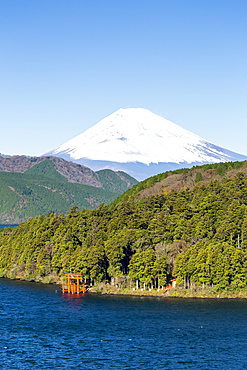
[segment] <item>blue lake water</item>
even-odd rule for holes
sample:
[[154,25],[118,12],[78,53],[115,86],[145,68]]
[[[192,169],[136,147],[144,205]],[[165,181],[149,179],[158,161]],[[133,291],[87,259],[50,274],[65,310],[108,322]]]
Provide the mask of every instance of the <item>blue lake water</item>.
[[0,279],[0,369],[131,369],[247,369],[247,300],[174,299],[164,298],[150,298],[96,295],[88,293],[83,296],[62,295],[58,286],[40,284]]
[[5,225],[0,224],[0,228],[13,227],[19,226],[17,224]]

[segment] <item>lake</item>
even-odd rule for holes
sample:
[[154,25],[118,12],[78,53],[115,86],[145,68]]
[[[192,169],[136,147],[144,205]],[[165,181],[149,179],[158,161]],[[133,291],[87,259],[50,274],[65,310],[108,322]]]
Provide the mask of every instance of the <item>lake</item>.
[[17,224],[5,225],[0,224],[0,228],[14,227],[19,226]]
[[145,369],[243,369],[247,368],[247,300],[225,300],[134,297],[99,295],[87,293],[83,296],[62,294],[59,286],[41,284],[4,279],[0,279],[0,338],[1,362],[0,369],[101,369]]

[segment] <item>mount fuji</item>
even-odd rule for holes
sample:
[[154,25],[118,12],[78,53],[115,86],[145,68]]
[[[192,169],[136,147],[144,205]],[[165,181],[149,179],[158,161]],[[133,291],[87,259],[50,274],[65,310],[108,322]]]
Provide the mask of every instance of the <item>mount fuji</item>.
[[107,168],[116,171],[120,170],[128,173],[137,179],[141,180],[165,171],[205,164],[210,163],[236,161],[242,161],[247,160],[247,156],[236,153],[220,147],[188,131],[180,126],[145,109],[141,108],[131,108],[127,109],[120,109],[102,120],[81,134],[63,144],[45,155],[58,156],[70,161],[82,164],[94,170],[94,171]]

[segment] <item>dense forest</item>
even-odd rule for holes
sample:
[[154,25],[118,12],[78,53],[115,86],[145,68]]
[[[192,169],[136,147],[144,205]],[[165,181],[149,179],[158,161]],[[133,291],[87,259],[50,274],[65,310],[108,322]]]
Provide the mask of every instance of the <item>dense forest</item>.
[[[30,158],[14,157],[7,163],[8,167],[2,159],[2,166],[10,172],[0,172],[0,223],[5,224],[12,223],[18,223],[32,217],[53,212],[64,213],[74,206],[86,208],[96,208],[102,203],[107,204],[111,202],[122,193],[132,186],[138,181],[125,173],[119,171],[103,170],[95,172],[83,166],[67,162],[64,160],[57,158],[48,159],[44,158],[36,163],[37,158],[33,158],[33,163]],[[16,172],[19,164],[21,169],[25,169],[25,173]]]
[[[212,287],[216,290],[233,289],[245,289],[247,285],[247,177],[241,170],[242,164],[237,163],[206,167],[200,167],[201,171],[212,171],[212,167],[217,172],[221,171],[221,179],[212,180],[203,184],[203,173],[199,176],[195,174],[196,181],[193,187],[179,190],[164,191],[159,194],[140,197],[140,189],[148,188],[148,182],[152,185],[159,180],[149,179],[139,184],[109,205],[102,205],[98,208],[89,210],[72,207],[68,214],[51,213],[47,216],[41,216],[31,219],[15,228],[3,229],[0,233],[0,276],[19,277],[30,280],[57,281],[64,271],[82,272],[89,285],[104,281],[124,287],[129,286],[147,288],[167,285],[172,278],[177,278],[178,286],[189,288]],[[226,171],[238,169],[234,176],[226,176]]]

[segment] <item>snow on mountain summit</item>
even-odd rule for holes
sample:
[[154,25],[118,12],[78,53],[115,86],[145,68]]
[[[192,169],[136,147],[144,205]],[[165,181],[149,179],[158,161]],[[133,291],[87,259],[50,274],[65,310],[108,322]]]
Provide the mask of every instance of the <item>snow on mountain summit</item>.
[[[207,141],[175,124],[143,108],[131,108],[127,109],[120,109],[84,132],[54,150],[54,154],[57,155],[62,152],[67,154],[72,158],[76,160],[83,158],[94,160],[114,161],[122,163],[131,162],[140,162],[146,164],[164,162],[175,162],[173,163],[186,162],[191,163],[196,161],[205,162],[212,160],[211,156],[207,153],[203,153],[198,147],[202,148],[207,145]],[[222,161],[225,156],[222,152]]]
[[[81,134],[63,144],[48,154],[61,157],[88,166],[94,170],[98,170],[104,168],[109,168],[115,170],[123,170],[140,179],[150,176],[168,169],[173,169],[183,167],[189,167],[199,164],[243,160],[247,159],[246,157],[215,145],[190,132],[182,127],[143,108],[130,108],[126,109],[120,109],[105,118]],[[137,176],[135,172],[137,165],[142,166],[142,172]],[[164,164],[170,164],[170,167],[164,167]],[[149,170],[143,169],[148,166]]]

